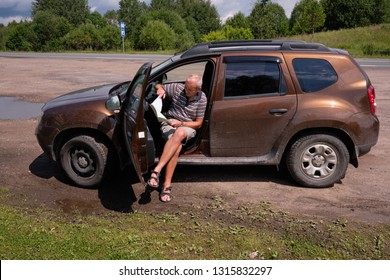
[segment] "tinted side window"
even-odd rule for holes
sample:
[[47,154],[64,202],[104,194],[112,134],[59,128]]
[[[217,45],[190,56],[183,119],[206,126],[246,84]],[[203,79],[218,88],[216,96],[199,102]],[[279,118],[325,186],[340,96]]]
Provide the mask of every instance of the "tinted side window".
[[298,58],[293,60],[293,66],[299,82],[302,91],[307,92],[315,92],[323,89],[335,83],[338,79],[337,73],[329,62],[323,59],[302,58]]
[[255,96],[264,95],[278,95],[282,92],[286,92],[286,85],[282,75],[277,61],[250,61],[246,60],[244,61],[231,61],[233,62],[226,61],[225,84],[225,97]]

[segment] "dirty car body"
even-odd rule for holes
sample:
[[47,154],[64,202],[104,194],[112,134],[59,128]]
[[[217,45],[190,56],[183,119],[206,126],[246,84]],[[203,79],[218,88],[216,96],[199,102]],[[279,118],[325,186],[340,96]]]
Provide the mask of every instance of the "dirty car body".
[[208,102],[205,119],[195,138],[184,146],[178,164],[227,165],[242,164],[285,165],[291,176],[299,185],[310,187],[328,187],[341,180],[345,175],[349,164],[358,167],[358,158],[368,152],[377,143],[379,131],[379,121],[376,115],[375,90],[367,75],[346,52],[329,48],[324,45],[299,41],[269,41],[252,40],[202,43],[153,67],[150,62],[143,65],[132,80],[118,85],[105,85],[68,94],[48,102],[43,108],[43,114],[36,131],[38,141],[42,148],[53,160],[60,161],[66,173],[76,184],[87,187],[98,185],[104,177],[110,164],[120,162],[122,167],[129,163],[133,164],[141,180],[158,159],[164,145],[159,128],[159,124],[149,105],[155,97],[154,84],[184,82],[189,74],[196,73],[203,77],[203,90],[207,96]]

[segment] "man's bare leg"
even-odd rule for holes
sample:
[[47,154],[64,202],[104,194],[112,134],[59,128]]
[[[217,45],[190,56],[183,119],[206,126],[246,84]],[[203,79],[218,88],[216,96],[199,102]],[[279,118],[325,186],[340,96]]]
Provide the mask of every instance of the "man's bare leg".
[[167,202],[171,200],[170,191],[171,193],[171,184],[174,172],[177,165],[177,164],[181,149],[182,149],[182,145],[180,145],[177,150],[175,154],[173,156],[168,162],[166,166],[165,174],[165,178],[163,186],[162,195],[160,196],[160,200],[164,201],[162,202]]
[[[169,167],[167,166],[166,174],[167,173],[171,173],[171,178],[168,177],[169,184],[173,175],[174,170],[177,164],[179,154],[180,154],[181,149],[182,145],[182,141],[187,137],[186,131],[183,129],[178,128],[174,133],[170,139],[165,144],[163,152],[158,163],[154,169],[155,172],[161,173],[161,171],[165,165],[169,164],[171,160],[175,157],[177,158],[171,163],[173,164]],[[153,180],[154,178],[155,177],[151,177],[151,181],[154,182],[153,181],[157,184],[157,180]],[[170,169],[172,168],[173,170]]]

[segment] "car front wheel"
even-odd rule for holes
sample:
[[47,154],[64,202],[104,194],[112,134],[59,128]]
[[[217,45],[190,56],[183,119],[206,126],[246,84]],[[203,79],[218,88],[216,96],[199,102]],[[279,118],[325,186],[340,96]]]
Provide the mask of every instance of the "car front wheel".
[[108,150],[106,146],[93,137],[84,135],[80,135],[70,139],[63,145],[60,151],[60,159],[62,167],[70,179],[78,185],[84,187],[93,187],[100,183],[103,177],[105,168],[107,161],[107,156]]
[[341,180],[345,175],[349,162],[349,153],[345,145],[341,140],[334,136],[326,134],[312,134],[300,138],[293,143],[286,158],[288,169],[293,179],[298,183],[307,187],[331,187],[335,183]]

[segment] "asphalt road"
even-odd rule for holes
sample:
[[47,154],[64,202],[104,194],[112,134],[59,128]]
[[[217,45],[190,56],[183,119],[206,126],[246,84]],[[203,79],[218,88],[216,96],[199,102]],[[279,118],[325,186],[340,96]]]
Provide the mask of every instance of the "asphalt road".
[[[27,52],[0,52],[0,57],[7,57],[30,58],[46,58],[69,59],[103,59],[114,60],[116,59],[121,60],[144,61],[156,60],[161,61],[169,58],[170,55],[141,54],[97,54],[75,53],[43,53],[35,52],[37,53]],[[364,58],[355,60],[363,67],[390,67],[390,59],[377,59]]]
[[91,54],[85,53],[50,53],[28,52],[0,52],[0,57],[5,57],[28,58],[44,58],[67,59],[91,59],[114,60],[121,60],[144,61],[157,60],[159,61],[167,59],[171,56],[169,55],[143,54],[99,54],[89,53]]

